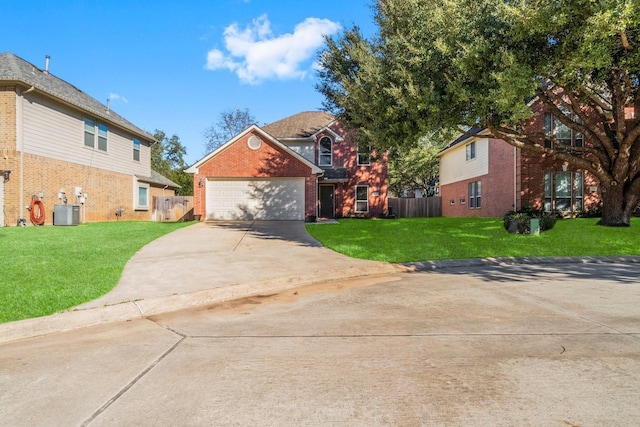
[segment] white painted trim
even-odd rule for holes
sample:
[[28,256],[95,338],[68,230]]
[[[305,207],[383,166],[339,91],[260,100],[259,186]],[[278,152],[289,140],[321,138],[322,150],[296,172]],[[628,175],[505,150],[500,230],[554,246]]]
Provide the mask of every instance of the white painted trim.
[[304,164],[311,168],[313,174],[319,174],[323,173],[323,170],[276,139],[254,124],[253,124],[218,148],[201,159],[185,170],[188,173],[198,173],[198,168],[222,152],[249,133],[254,132],[258,133],[263,136],[265,141],[268,141],[279,147]]

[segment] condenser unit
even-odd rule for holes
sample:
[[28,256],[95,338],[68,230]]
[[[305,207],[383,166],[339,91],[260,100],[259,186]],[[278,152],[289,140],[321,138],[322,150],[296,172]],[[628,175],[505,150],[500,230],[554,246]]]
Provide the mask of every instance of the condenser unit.
[[59,204],[54,206],[53,225],[66,226],[79,225],[80,221],[80,205],[69,205]]

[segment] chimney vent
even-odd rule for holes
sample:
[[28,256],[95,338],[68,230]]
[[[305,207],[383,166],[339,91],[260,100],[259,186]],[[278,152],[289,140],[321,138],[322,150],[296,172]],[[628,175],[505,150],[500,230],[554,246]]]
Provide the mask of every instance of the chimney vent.
[[49,67],[50,57],[51,56],[47,55],[45,57],[45,69],[44,71],[47,75],[49,72]]
[[107,98],[106,109],[107,112],[110,112],[110,98]]

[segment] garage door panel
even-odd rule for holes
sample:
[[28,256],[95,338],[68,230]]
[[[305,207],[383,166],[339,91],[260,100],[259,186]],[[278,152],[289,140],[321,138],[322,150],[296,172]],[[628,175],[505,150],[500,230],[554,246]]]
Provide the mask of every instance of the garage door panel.
[[304,220],[304,178],[291,178],[287,179],[216,180],[207,181],[207,220]]

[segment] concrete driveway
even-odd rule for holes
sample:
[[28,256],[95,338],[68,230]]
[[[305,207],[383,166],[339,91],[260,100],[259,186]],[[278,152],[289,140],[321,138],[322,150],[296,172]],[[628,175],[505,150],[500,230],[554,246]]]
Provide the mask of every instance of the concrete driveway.
[[[56,315],[0,325],[0,342],[78,328],[106,322],[131,319],[249,295],[271,293],[316,281],[342,279],[396,272],[403,267],[385,263],[349,258],[324,247],[306,233],[304,221],[238,221],[228,222],[200,223],[175,231],[152,242],[144,247],[128,262],[118,285],[103,297]],[[312,226],[333,226],[319,223]]]
[[14,426],[73,425],[104,426],[137,425],[250,426],[638,426],[640,394],[640,265],[617,263],[572,263],[564,264],[459,267],[327,282],[123,322],[117,322],[0,345],[0,425]]

